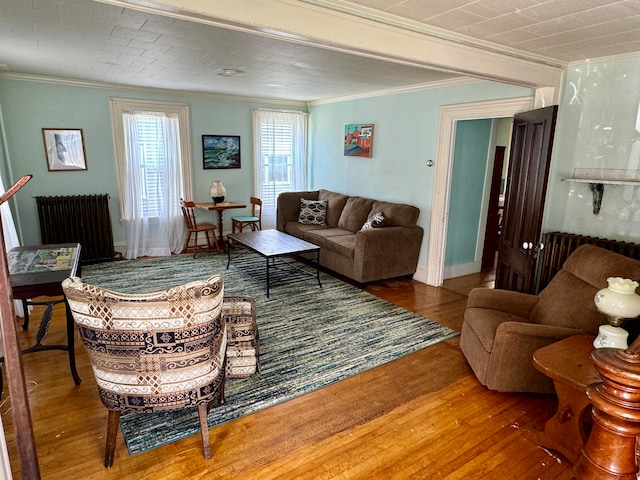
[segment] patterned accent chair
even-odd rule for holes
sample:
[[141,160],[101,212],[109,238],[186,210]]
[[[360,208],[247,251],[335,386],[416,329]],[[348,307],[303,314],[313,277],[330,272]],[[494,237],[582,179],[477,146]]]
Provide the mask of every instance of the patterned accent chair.
[[244,378],[249,377],[260,371],[259,358],[259,339],[254,299],[249,297],[224,297],[222,309],[222,315],[226,324],[227,336],[227,365],[226,374],[227,378]]
[[210,459],[210,455],[207,415],[212,404],[223,404],[226,363],[226,327],[222,316],[223,280],[221,276],[213,276],[205,281],[195,281],[163,291],[145,294],[128,294],[118,293],[87,284],[77,277],[67,278],[62,285],[79,332],[90,358],[102,402],[109,411],[104,467],[112,467],[120,415],[168,411],[197,407],[205,458]]

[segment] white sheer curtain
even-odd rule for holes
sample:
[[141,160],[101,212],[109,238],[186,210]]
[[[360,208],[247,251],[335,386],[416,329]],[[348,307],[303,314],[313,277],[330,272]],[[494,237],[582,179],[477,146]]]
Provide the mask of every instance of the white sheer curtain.
[[180,154],[179,122],[177,116],[152,113],[123,113],[124,133],[125,140],[124,191],[119,193],[123,196],[127,243],[126,258],[132,259],[142,256],[169,256],[172,252],[179,253],[182,247],[183,221],[179,200],[182,195],[182,172]]
[[[9,205],[6,201],[0,207],[0,213],[2,220],[2,224],[5,248],[7,252],[11,249],[20,246],[20,244],[15,225]],[[18,316],[24,316],[24,309],[21,301],[15,299],[14,304],[15,314]],[[0,178],[0,195],[5,193],[4,183]]]
[[253,113],[254,159],[254,189],[255,195],[263,200],[262,220],[263,228],[275,228],[277,196],[282,192],[302,190],[306,190],[307,124],[308,114],[299,111],[256,109]]
[[[0,213],[2,224],[4,239],[4,245],[7,252],[11,249],[20,246],[20,243],[12,213],[8,203],[4,202],[0,207]],[[4,157],[5,161],[9,162],[9,153],[6,147],[6,135],[4,125],[4,118],[0,107],[0,146],[4,150],[0,154],[0,158]],[[16,316],[24,316],[23,306],[21,301],[16,300],[14,303],[14,308]],[[4,181],[0,173],[0,195],[5,193]],[[0,355],[1,353],[2,343],[0,338]]]

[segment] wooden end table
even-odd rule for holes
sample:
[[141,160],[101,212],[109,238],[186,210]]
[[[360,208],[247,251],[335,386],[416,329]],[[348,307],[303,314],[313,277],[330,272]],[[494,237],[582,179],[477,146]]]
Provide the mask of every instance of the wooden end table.
[[543,432],[528,431],[526,436],[537,444],[562,454],[566,459],[575,464],[580,455],[581,450],[588,437],[592,423],[591,416],[591,404],[585,392],[587,385],[601,381],[589,356],[594,349],[593,343],[595,336],[589,335],[575,335],[536,350],[533,356],[534,367],[553,380],[558,399],[557,411],[551,419],[546,422]]

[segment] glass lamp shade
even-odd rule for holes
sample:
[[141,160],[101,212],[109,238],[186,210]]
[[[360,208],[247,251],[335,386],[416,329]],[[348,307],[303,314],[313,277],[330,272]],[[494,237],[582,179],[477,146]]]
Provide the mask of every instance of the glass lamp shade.
[[226,189],[220,180],[215,180],[212,184],[210,190],[210,195],[214,203],[216,204],[224,202],[225,197],[226,193]]
[[639,284],[635,281],[618,277],[610,277],[607,279],[608,287],[597,292],[594,299],[597,309],[609,317],[609,323],[615,326],[619,326],[623,319],[637,318],[640,314],[640,297],[635,292]]

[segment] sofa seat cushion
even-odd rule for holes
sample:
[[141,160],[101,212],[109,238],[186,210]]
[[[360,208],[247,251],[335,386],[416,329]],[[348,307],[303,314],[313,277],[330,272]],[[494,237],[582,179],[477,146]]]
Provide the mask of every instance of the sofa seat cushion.
[[487,352],[491,352],[493,348],[493,343],[499,326],[507,322],[513,322],[528,323],[528,320],[519,316],[499,311],[480,308],[466,308],[464,316],[464,322],[475,335],[478,339],[483,347]]
[[326,224],[331,227],[337,227],[343,209],[349,197],[346,195],[324,189],[320,189],[318,195],[318,200],[322,200],[327,202]]
[[326,238],[325,247],[326,251],[338,254],[342,256],[350,259],[354,258],[356,238],[356,234],[350,234],[348,235],[334,236]]
[[338,223],[338,227],[355,233],[360,230],[369,217],[374,200],[361,197],[354,196],[348,198],[339,220]]
[[327,226],[303,224],[296,222],[291,221],[286,223],[284,230],[285,232],[298,238],[304,239],[306,233],[310,231],[317,230],[321,230],[331,228]]
[[347,235],[353,235],[353,233],[349,231],[343,229],[337,228],[327,228],[325,229],[319,229],[309,230],[305,232],[303,239],[324,248],[328,239],[332,239],[335,237]]

